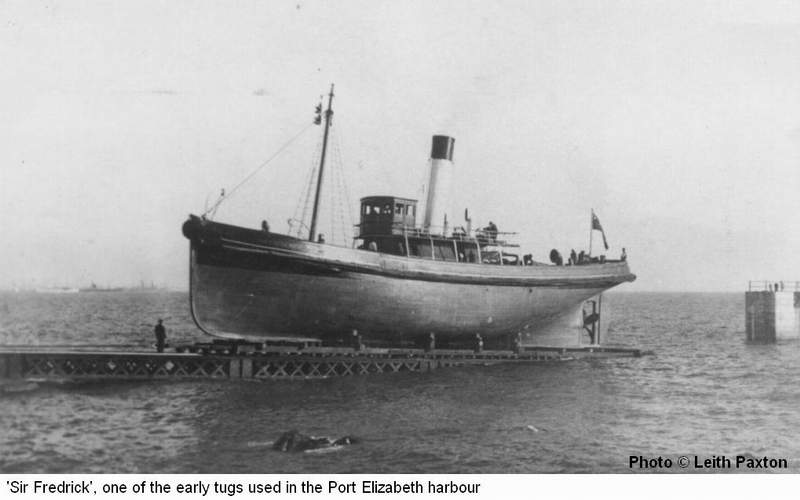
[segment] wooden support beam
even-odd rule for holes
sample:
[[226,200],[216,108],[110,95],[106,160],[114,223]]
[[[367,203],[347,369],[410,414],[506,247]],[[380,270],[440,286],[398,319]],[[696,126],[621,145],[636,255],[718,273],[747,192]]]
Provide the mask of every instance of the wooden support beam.
[[517,344],[514,350],[483,350],[480,345],[481,338],[477,335],[475,349],[430,349],[416,349],[332,348],[314,348],[289,350],[266,347],[263,351],[232,355],[104,351],[62,351],[26,349],[17,351],[0,349],[0,379],[52,380],[111,379],[178,379],[191,378],[268,379],[324,378],[342,376],[413,371],[428,371],[449,366],[480,365],[509,362],[528,362],[571,359],[582,357],[639,356],[644,353],[635,349],[592,346],[571,348],[524,346]]

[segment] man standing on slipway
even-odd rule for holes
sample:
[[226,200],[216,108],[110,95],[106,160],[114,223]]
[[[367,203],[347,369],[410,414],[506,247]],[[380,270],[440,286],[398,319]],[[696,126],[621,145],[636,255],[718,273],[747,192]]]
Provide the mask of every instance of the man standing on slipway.
[[158,318],[158,324],[155,326],[154,331],[156,338],[156,344],[157,352],[162,353],[164,352],[165,343],[166,339],[165,327],[163,325],[163,320]]

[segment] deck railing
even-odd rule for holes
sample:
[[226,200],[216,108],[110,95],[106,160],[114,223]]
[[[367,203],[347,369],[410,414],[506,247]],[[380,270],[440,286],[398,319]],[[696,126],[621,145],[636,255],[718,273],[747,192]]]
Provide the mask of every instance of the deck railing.
[[783,281],[761,280],[752,280],[748,282],[748,291],[800,291],[800,281]]
[[[393,229],[402,231],[403,235],[409,237],[424,238],[436,241],[452,241],[454,240],[471,242],[477,240],[482,244],[488,244],[506,247],[518,247],[519,245],[510,242],[506,239],[501,239],[498,237],[515,237],[520,233],[516,232],[495,231],[490,233],[484,229],[473,229],[468,233],[463,227],[450,228],[449,236],[445,235],[447,228],[442,226],[430,226],[426,228],[408,226],[397,223],[392,224]],[[366,237],[375,237],[386,236],[383,234],[364,234],[355,237],[352,239],[362,239]],[[360,227],[362,224],[356,224],[355,227]]]

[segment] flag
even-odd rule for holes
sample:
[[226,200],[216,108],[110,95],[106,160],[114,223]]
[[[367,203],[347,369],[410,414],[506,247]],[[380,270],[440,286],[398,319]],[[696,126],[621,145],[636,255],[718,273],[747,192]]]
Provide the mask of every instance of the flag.
[[591,229],[600,231],[602,235],[605,249],[608,250],[609,248],[604,231],[598,217],[596,215],[592,209],[591,214]]

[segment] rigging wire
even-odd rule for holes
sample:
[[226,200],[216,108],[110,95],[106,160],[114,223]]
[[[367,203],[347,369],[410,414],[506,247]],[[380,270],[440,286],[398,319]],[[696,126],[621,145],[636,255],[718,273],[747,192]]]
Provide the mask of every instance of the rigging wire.
[[344,175],[343,162],[341,156],[337,150],[338,138],[338,133],[333,134],[332,155],[332,162],[333,166],[332,171],[331,182],[333,194],[330,198],[331,212],[331,224],[330,233],[332,242],[338,243],[338,237],[342,236],[341,246],[347,246],[347,238],[343,231],[344,227],[344,207],[343,192],[341,188]]
[[339,216],[338,211],[340,207],[341,195],[338,188],[341,166],[335,154],[335,138],[337,134],[332,131],[331,136],[332,143],[331,146],[331,164],[329,170],[329,179],[328,186],[330,186],[328,194],[328,210],[330,218],[328,227],[329,231],[330,243],[335,244],[337,237],[337,221]]
[[344,164],[341,144],[337,135],[334,135],[334,157],[336,157],[340,166],[340,174],[339,179],[340,192],[344,194],[344,199],[340,199],[341,216],[340,218],[342,225],[342,232],[344,239],[344,245],[347,246],[352,240],[354,223],[352,211],[352,201],[344,173]]
[[329,190],[330,220],[330,230],[329,234],[330,238],[330,243],[334,244],[336,235],[335,231],[336,209],[338,199],[336,187],[337,172],[338,168],[335,159],[332,158],[330,171],[330,182],[332,189]]
[[[324,197],[329,207],[331,218],[329,236],[332,244],[340,233],[343,239],[343,246],[347,246],[352,235],[353,221],[352,211],[349,209],[351,198],[344,174],[344,164],[341,145],[338,134],[333,133],[333,142],[329,184],[333,188],[331,193]],[[310,230],[306,222],[316,181],[316,176],[319,167],[318,162],[322,147],[322,137],[317,144],[312,164],[305,187],[305,196],[299,199],[292,218],[288,220],[289,234],[296,233],[297,237],[302,237],[303,228]],[[221,189],[221,194],[215,203],[209,208],[207,200],[203,217],[209,216],[213,217],[220,205],[237,192],[239,188],[246,183],[287,148],[313,125],[319,125],[318,119],[302,128],[298,133],[293,136],[274,153],[226,193],[225,189]],[[337,219],[340,223],[338,228],[336,223]],[[296,232],[293,224],[297,224]],[[302,212],[298,217],[302,205]],[[323,205],[322,199],[319,205]]]
[[232,196],[241,186],[247,182],[288,147],[305,132],[315,124],[312,122],[307,125],[303,128],[295,135],[285,143],[272,155],[241,181],[237,184],[226,194],[224,189],[223,189],[219,198],[212,207],[206,210],[203,214],[203,218],[210,213],[214,213],[221,204]]
[[[318,159],[321,153],[322,144],[323,138],[320,136],[316,146],[314,154],[311,159],[311,167],[307,178],[305,196],[298,198],[298,203],[296,207],[292,218],[289,222],[289,233],[291,236],[293,229],[293,224],[297,223],[297,229],[295,233],[298,238],[302,237],[301,233],[304,227],[310,231],[306,221],[310,207],[315,184],[316,174],[319,164]],[[302,213],[298,216],[302,204]]]
[[[329,218],[325,232],[328,244],[340,244],[346,247],[352,243],[353,216],[349,206],[351,198],[344,173],[344,165],[341,142],[335,129],[331,128],[330,138],[331,142],[331,153],[326,171],[326,183],[327,189],[323,189],[320,198],[320,212],[329,214]],[[289,234],[299,238],[304,236],[303,231],[309,231],[308,220],[316,182],[322,145],[322,137],[316,146],[305,185],[305,192],[299,197],[293,216],[289,221]]]

